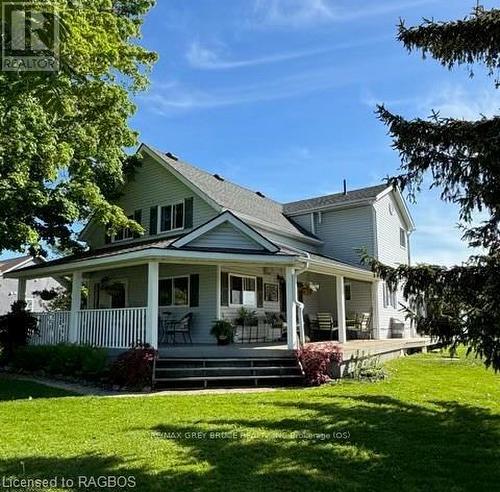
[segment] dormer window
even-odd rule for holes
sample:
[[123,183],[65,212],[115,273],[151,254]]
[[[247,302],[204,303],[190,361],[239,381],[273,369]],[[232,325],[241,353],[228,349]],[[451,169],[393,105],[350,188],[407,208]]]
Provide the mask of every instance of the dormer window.
[[184,219],[185,215],[184,202],[177,203],[160,207],[160,213],[159,232],[166,232],[184,229]]

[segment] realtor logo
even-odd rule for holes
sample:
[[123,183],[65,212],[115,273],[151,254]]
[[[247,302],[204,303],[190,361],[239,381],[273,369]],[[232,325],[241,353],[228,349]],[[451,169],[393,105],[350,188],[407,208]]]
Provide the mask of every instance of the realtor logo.
[[36,2],[2,2],[2,71],[31,71],[46,72],[59,70],[59,19],[54,5],[49,2],[44,3]]

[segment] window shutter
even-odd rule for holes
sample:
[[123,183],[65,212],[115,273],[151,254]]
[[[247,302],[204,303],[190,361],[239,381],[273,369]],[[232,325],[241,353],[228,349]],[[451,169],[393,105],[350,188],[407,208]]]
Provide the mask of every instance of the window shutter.
[[[136,210],[134,213],[134,221],[141,225],[142,225],[142,210]],[[138,238],[142,236],[141,235],[137,233],[134,233],[134,238]]]
[[104,243],[106,244],[110,244],[111,242],[111,237],[108,233],[109,224],[105,226],[104,231]]
[[190,198],[186,198],[184,202],[184,226],[187,230],[187,228],[192,228],[193,226],[193,199],[191,196]]
[[221,306],[229,306],[229,276],[227,272],[221,272]]
[[150,215],[149,234],[152,235],[156,235],[158,227],[157,228],[158,220],[158,208],[159,207],[155,206],[150,208]]
[[190,275],[190,307],[198,307],[199,305],[199,274],[194,274]]
[[263,305],[263,300],[264,296],[263,289],[263,278],[261,277],[257,277],[257,307],[262,309]]

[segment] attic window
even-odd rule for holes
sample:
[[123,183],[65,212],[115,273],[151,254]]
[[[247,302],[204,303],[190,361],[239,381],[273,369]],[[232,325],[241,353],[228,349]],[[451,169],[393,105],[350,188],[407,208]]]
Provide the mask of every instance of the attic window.
[[218,174],[214,174],[213,177],[218,180],[222,182],[226,180],[221,176]]
[[265,198],[265,196],[262,192],[258,191],[255,193],[260,197]]

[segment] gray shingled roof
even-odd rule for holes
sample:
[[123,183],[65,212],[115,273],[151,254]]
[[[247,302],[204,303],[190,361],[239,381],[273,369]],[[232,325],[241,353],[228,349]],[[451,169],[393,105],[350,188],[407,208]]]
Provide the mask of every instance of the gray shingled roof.
[[314,238],[314,236],[299,228],[283,214],[283,205],[269,198],[260,196],[256,192],[226,180],[217,179],[214,175],[185,162],[171,158],[159,150],[146,146],[169,165],[185,177],[200,190],[224,209],[229,209],[243,220],[254,219],[254,225],[272,226],[287,235],[293,235],[305,238]]
[[4,272],[15,268],[27,261],[31,259],[31,256],[27,255],[28,256],[25,256],[9,259],[4,260],[0,260],[0,274]]
[[313,209],[329,206],[330,205],[347,204],[354,201],[375,199],[378,195],[388,187],[387,183],[375,186],[349,191],[345,194],[341,193],[334,194],[302,200],[285,204],[283,209],[285,214],[293,214],[307,211]]

